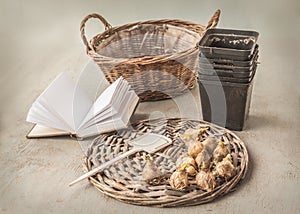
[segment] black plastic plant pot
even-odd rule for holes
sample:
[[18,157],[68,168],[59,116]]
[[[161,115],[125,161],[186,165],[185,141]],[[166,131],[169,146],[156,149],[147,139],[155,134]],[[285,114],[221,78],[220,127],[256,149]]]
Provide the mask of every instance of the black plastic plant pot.
[[198,75],[200,79],[216,81],[227,81],[232,82],[245,83],[250,82],[251,79],[255,74],[257,67],[257,65],[254,65],[249,72],[235,72],[231,70],[210,69],[205,69],[199,68],[199,73]]
[[204,66],[208,66],[207,64],[211,65],[226,66],[246,67],[249,67],[257,63],[259,50],[258,51],[258,46],[257,44],[254,53],[250,59],[245,61],[234,60],[228,59],[220,59],[208,58],[204,56],[200,57],[199,56],[199,61],[200,65]]
[[[248,83],[244,84],[238,83],[223,82],[207,81],[198,79],[203,118],[205,120],[222,126],[232,130],[240,131],[244,129],[244,125],[249,113],[250,107],[252,90],[253,86],[253,79]],[[218,100],[218,102],[212,102],[212,100]]]
[[235,72],[231,70],[227,70],[211,69],[201,69],[200,67],[199,74],[200,75],[206,75],[213,76],[226,77],[243,78],[248,78],[252,76],[253,74],[253,70],[251,70],[248,72]]
[[203,80],[221,82],[241,83],[247,83],[251,82],[255,74],[256,70],[255,68],[252,73],[251,71],[251,76],[247,77],[242,77],[244,78],[238,77],[227,77],[215,75],[205,75],[200,73],[198,76],[199,80]]
[[199,70],[201,71],[210,70],[228,70],[230,72],[243,72],[248,73],[252,71],[257,64],[258,63],[252,63],[254,64],[248,67],[241,67],[226,65],[221,65],[205,64],[201,64],[200,62],[199,66]]
[[240,30],[226,29],[215,28],[213,29],[208,29],[202,38],[199,43],[200,54],[201,58],[203,56],[210,58],[218,58],[236,60],[249,60],[254,52],[259,33],[255,31],[244,31]]
[[255,61],[252,66],[246,67],[241,67],[226,65],[213,64],[201,63],[199,65],[200,69],[214,69],[229,70],[235,72],[248,72],[248,73],[252,71],[254,65],[255,67],[256,63]]

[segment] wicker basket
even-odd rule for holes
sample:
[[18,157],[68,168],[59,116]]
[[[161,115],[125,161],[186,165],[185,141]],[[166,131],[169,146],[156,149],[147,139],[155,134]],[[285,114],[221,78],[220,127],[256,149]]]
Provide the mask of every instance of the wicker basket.
[[191,185],[188,189],[181,191],[172,189],[167,179],[162,183],[158,185],[150,185],[144,181],[141,174],[146,161],[146,152],[140,152],[122,160],[107,168],[102,172],[90,177],[90,181],[95,187],[106,195],[127,203],[138,205],[161,207],[168,207],[197,205],[209,202],[234,190],[237,184],[243,179],[246,174],[248,166],[248,153],[244,144],[235,134],[228,130],[207,122],[187,119],[174,118],[172,119],[161,119],[141,121],[133,125],[133,130],[123,130],[102,135],[95,139],[88,150],[86,159],[85,166],[88,171],[124,152],[128,151],[131,147],[128,143],[128,141],[145,132],[150,132],[162,134],[172,139],[173,144],[152,155],[154,163],[158,166],[161,172],[171,173],[176,169],[175,162],[181,155],[187,153],[187,149],[184,143],[177,137],[177,133],[182,133],[187,129],[193,127],[210,127],[202,137],[212,136],[221,136],[225,144],[228,148],[233,159],[233,163],[236,169],[236,175],[229,180],[221,184],[211,191],[207,192],[200,189],[195,185]]
[[[87,53],[99,66],[104,73],[107,80],[111,83],[121,76],[128,80],[132,87],[139,96],[142,101],[159,100],[177,96],[184,93],[187,89],[191,89],[195,85],[198,66],[198,49],[197,44],[204,33],[206,29],[215,27],[218,23],[220,10],[217,10],[206,26],[186,21],[169,19],[138,22],[116,27],[112,27],[101,15],[95,14],[91,14],[87,16],[82,20],[80,28],[82,39],[87,48]],[[91,18],[97,18],[105,25],[105,31],[93,37],[89,42],[85,35],[85,24]]]

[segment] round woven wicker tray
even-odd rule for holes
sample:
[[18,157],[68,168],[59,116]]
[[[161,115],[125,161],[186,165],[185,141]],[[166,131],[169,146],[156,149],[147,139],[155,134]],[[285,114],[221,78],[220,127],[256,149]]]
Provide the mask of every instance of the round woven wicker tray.
[[90,178],[90,182],[99,190],[105,194],[116,199],[130,204],[161,207],[168,207],[197,205],[209,202],[234,190],[239,181],[244,178],[248,167],[248,153],[244,144],[235,134],[228,130],[207,122],[194,120],[174,118],[172,119],[159,119],[142,121],[132,125],[131,129],[123,130],[101,135],[94,140],[88,151],[85,163],[87,170],[90,170],[120,154],[132,148],[127,142],[138,136],[146,132],[150,132],[162,134],[172,139],[173,144],[152,155],[154,162],[163,173],[169,174],[176,170],[175,162],[181,155],[187,152],[186,145],[178,138],[178,133],[183,133],[186,129],[196,127],[209,127],[203,137],[214,136],[221,136],[225,144],[228,148],[233,159],[233,163],[236,168],[236,175],[228,181],[221,184],[211,191],[207,192],[200,189],[195,185],[191,185],[184,191],[180,191],[172,189],[167,180],[162,184],[156,185],[150,185],[143,180],[142,175],[143,168],[146,163],[146,152],[140,152],[133,155],[120,161],[101,172]]

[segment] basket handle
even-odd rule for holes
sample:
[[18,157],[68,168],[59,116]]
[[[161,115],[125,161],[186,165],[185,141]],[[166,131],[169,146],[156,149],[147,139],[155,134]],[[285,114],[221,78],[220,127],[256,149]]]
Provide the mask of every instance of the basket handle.
[[206,25],[206,30],[212,28],[216,27],[219,21],[220,14],[221,12],[219,8],[218,10],[216,10],[214,14],[208,22],[207,27]]
[[82,20],[82,21],[80,25],[80,29],[81,35],[83,42],[87,48],[87,50],[91,50],[95,51],[93,47],[89,41],[87,39],[85,35],[85,25],[88,20],[92,18],[96,18],[100,20],[104,25],[105,27],[105,31],[113,27],[107,22],[105,18],[98,14],[94,14],[96,13],[88,15]]

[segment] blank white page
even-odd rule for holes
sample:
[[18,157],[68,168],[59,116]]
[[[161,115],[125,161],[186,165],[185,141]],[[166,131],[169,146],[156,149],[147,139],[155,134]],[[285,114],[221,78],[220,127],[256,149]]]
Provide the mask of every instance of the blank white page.
[[94,115],[89,121],[85,121],[85,123],[80,128],[80,129],[84,129],[90,126],[110,118],[111,117],[118,113],[120,109],[122,100],[125,99],[130,88],[127,81],[123,81],[119,83],[119,89],[116,89],[116,90],[113,96],[114,96],[109,107],[104,109],[99,113]]
[[64,123],[58,118],[53,116],[48,110],[47,108],[46,108],[38,102],[35,102],[32,106],[28,114],[27,119],[28,120],[35,120],[37,124],[37,120],[40,121],[38,124],[43,125],[43,124],[47,124],[48,127],[54,128],[62,130],[70,130],[70,127]]
[[130,118],[137,104],[139,99],[135,92],[133,91],[129,91],[128,93],[124,95],[125,97],[121,105],[122,107],[118,113],[108,120],[102,121],[99,123],[94,124],[84,129],[82,129],[77,132],[78,136],[83,137],[91,136],[95,134],[99,134],[105,132],[116,130],[123,128],[126,128]]
[[[42,97],[40,97],[39,101],[34,103],[38,103],[41,104],[44,108],[48,110],[49,114],[53,115],[50,117],[55,118],[57,118],[58,119],[60,124],[65,126],[67,128],[61,129],[64,130],[68,130],[70,133],[72,130],[72,129],[64,120],[53,108],[52,110],[52,107],[48,105],[46,100]],[[45,114],[44,117],[46,116]],[[57,127],[52,127],[55,128]],[[59,127],[58,129],[60,129]]]
[[85,125],[85,123],[89,121],[104,110],[111,106],[112,101],[116,95],[119,91],[118,90],[123,79],[121,76],[119,79],[118,79],[107,88],[104,91],[96,100],[94,104],[92,105],[80,126],[80,128],[79,129]]
[[[37,101],[42,98],[46,102],[47,106],[51,106],[51,109],[58,113],[69,126],[73,129],[72,132],[75,132],[78,121],[82,121],[84,117],[87,113],[92,105],[92,102],[84,92],[78,88],[72,79],[65,73],[61,73],[47,88],[37,99]],[[74,111],[74,105],[78,106],[75,113]],[[74,120],[74,116],[76,112],[76,122]],[[76,101],[74,104],[74,99]],[[80,105],[77,104],[80,102]]]

